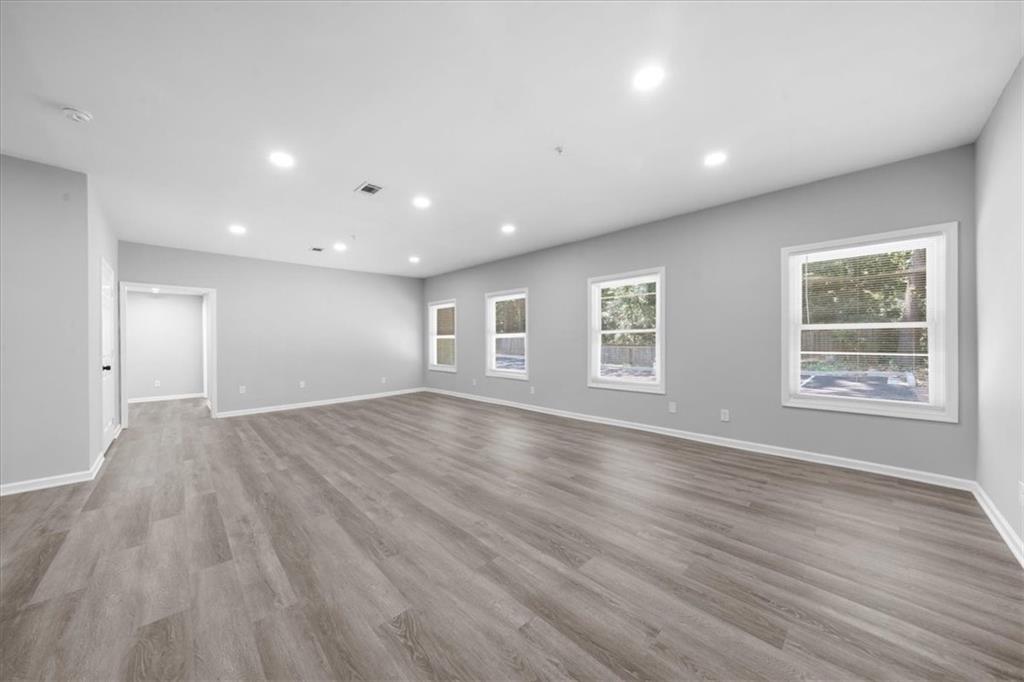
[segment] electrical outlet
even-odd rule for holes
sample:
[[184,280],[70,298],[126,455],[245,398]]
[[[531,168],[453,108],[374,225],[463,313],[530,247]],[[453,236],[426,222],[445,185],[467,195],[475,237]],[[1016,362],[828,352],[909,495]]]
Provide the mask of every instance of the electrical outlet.
[[238,390],[240,394],[245,394],[246,392],[246,386],[244,385],[240,385]]
[[304,389],[306,387],[306,383],[305,380],[300,380],[298,383],[298,385],[300,389]]
[[154,380],[154,387],[158,388],[161,387],[161,381],[157,379],[158,380]]
[[529,391],[531,395],[534,395],[535,393],[535,387],[531,385]]
[[725,422],[730,422],[731,418],[729,409],[723,408],[720,411],[720,421]]
[[386,384],[387,382],[387,377],[381,377],[381,384]]
[[473,377],[475,378],[472,378],[472,386],[477,386],[477,378]]
[[677,413],[677,403],[674,401],[670,401],[668,404],[668,412],[673,414]]

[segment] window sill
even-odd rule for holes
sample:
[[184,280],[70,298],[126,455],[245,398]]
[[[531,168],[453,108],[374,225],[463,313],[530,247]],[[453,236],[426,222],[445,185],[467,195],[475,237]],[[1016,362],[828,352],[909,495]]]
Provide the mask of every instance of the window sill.
[[428,371],[434,371],[452,373],[458,372],[456,366],[428,365]]
[[790,395],[783,398],[782,405],[786,407],[852,413],[896,418],[958,423],[959,419],[955,408],[881,400],[863,400],[855,398],[831,397],[832,398],[799,396]]
[[498,378],[510,379],[524,381],[528,381],[529,379],[528,373],[524,372],[506,372],[498,370],[489,369],[485,370],[485,375],[489,377]]
[[619,382],[599,381],[592,378],[588,380],[588,387],[593,388],[645,393],[666,395],[665,384],[645,384],[626,382]]

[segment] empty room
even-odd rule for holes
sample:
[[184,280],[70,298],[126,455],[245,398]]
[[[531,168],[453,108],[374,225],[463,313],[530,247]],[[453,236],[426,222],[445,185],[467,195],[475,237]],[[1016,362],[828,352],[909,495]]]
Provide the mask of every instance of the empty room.
[[1024,680],[1024,2],[916,2],[1,2],[0,20],[0,680]]

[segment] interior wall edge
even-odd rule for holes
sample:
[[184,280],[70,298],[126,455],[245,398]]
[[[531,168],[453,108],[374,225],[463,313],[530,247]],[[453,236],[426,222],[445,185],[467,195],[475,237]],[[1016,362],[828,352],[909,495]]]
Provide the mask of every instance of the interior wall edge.
[[98,454],[88,470],[38,478],[15,482],[0,484],[0,497],[21,493],[57,487],[90,481],[96,478],[106,459],[105,451]]
[[1024,569],[1024,538],[1018,535],[1010,521],[1000,511],[980,483],[975,483],[973,492],[979,504],[990,520],[1019,563]]
[[426,391],[426,387],[414,387],[374,393],[348,396],[297,403],[282,404],[226,411],[220,411],[212,415],[215,418],[226,418],[315,407],[351,402],[376,399]]

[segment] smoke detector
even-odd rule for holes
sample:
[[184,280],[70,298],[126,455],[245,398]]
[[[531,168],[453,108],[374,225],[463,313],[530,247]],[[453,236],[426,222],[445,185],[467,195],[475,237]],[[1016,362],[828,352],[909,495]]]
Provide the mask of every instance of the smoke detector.
[[76,123],[87,123],[93,121],[93,115],[87,111],[71,107],[64,107],[62,110],[63,115],[68,119]]
[[364,182],[353,191],[366,194],[373,195],[377,193],[382,190],[382,187],[368,182]]

